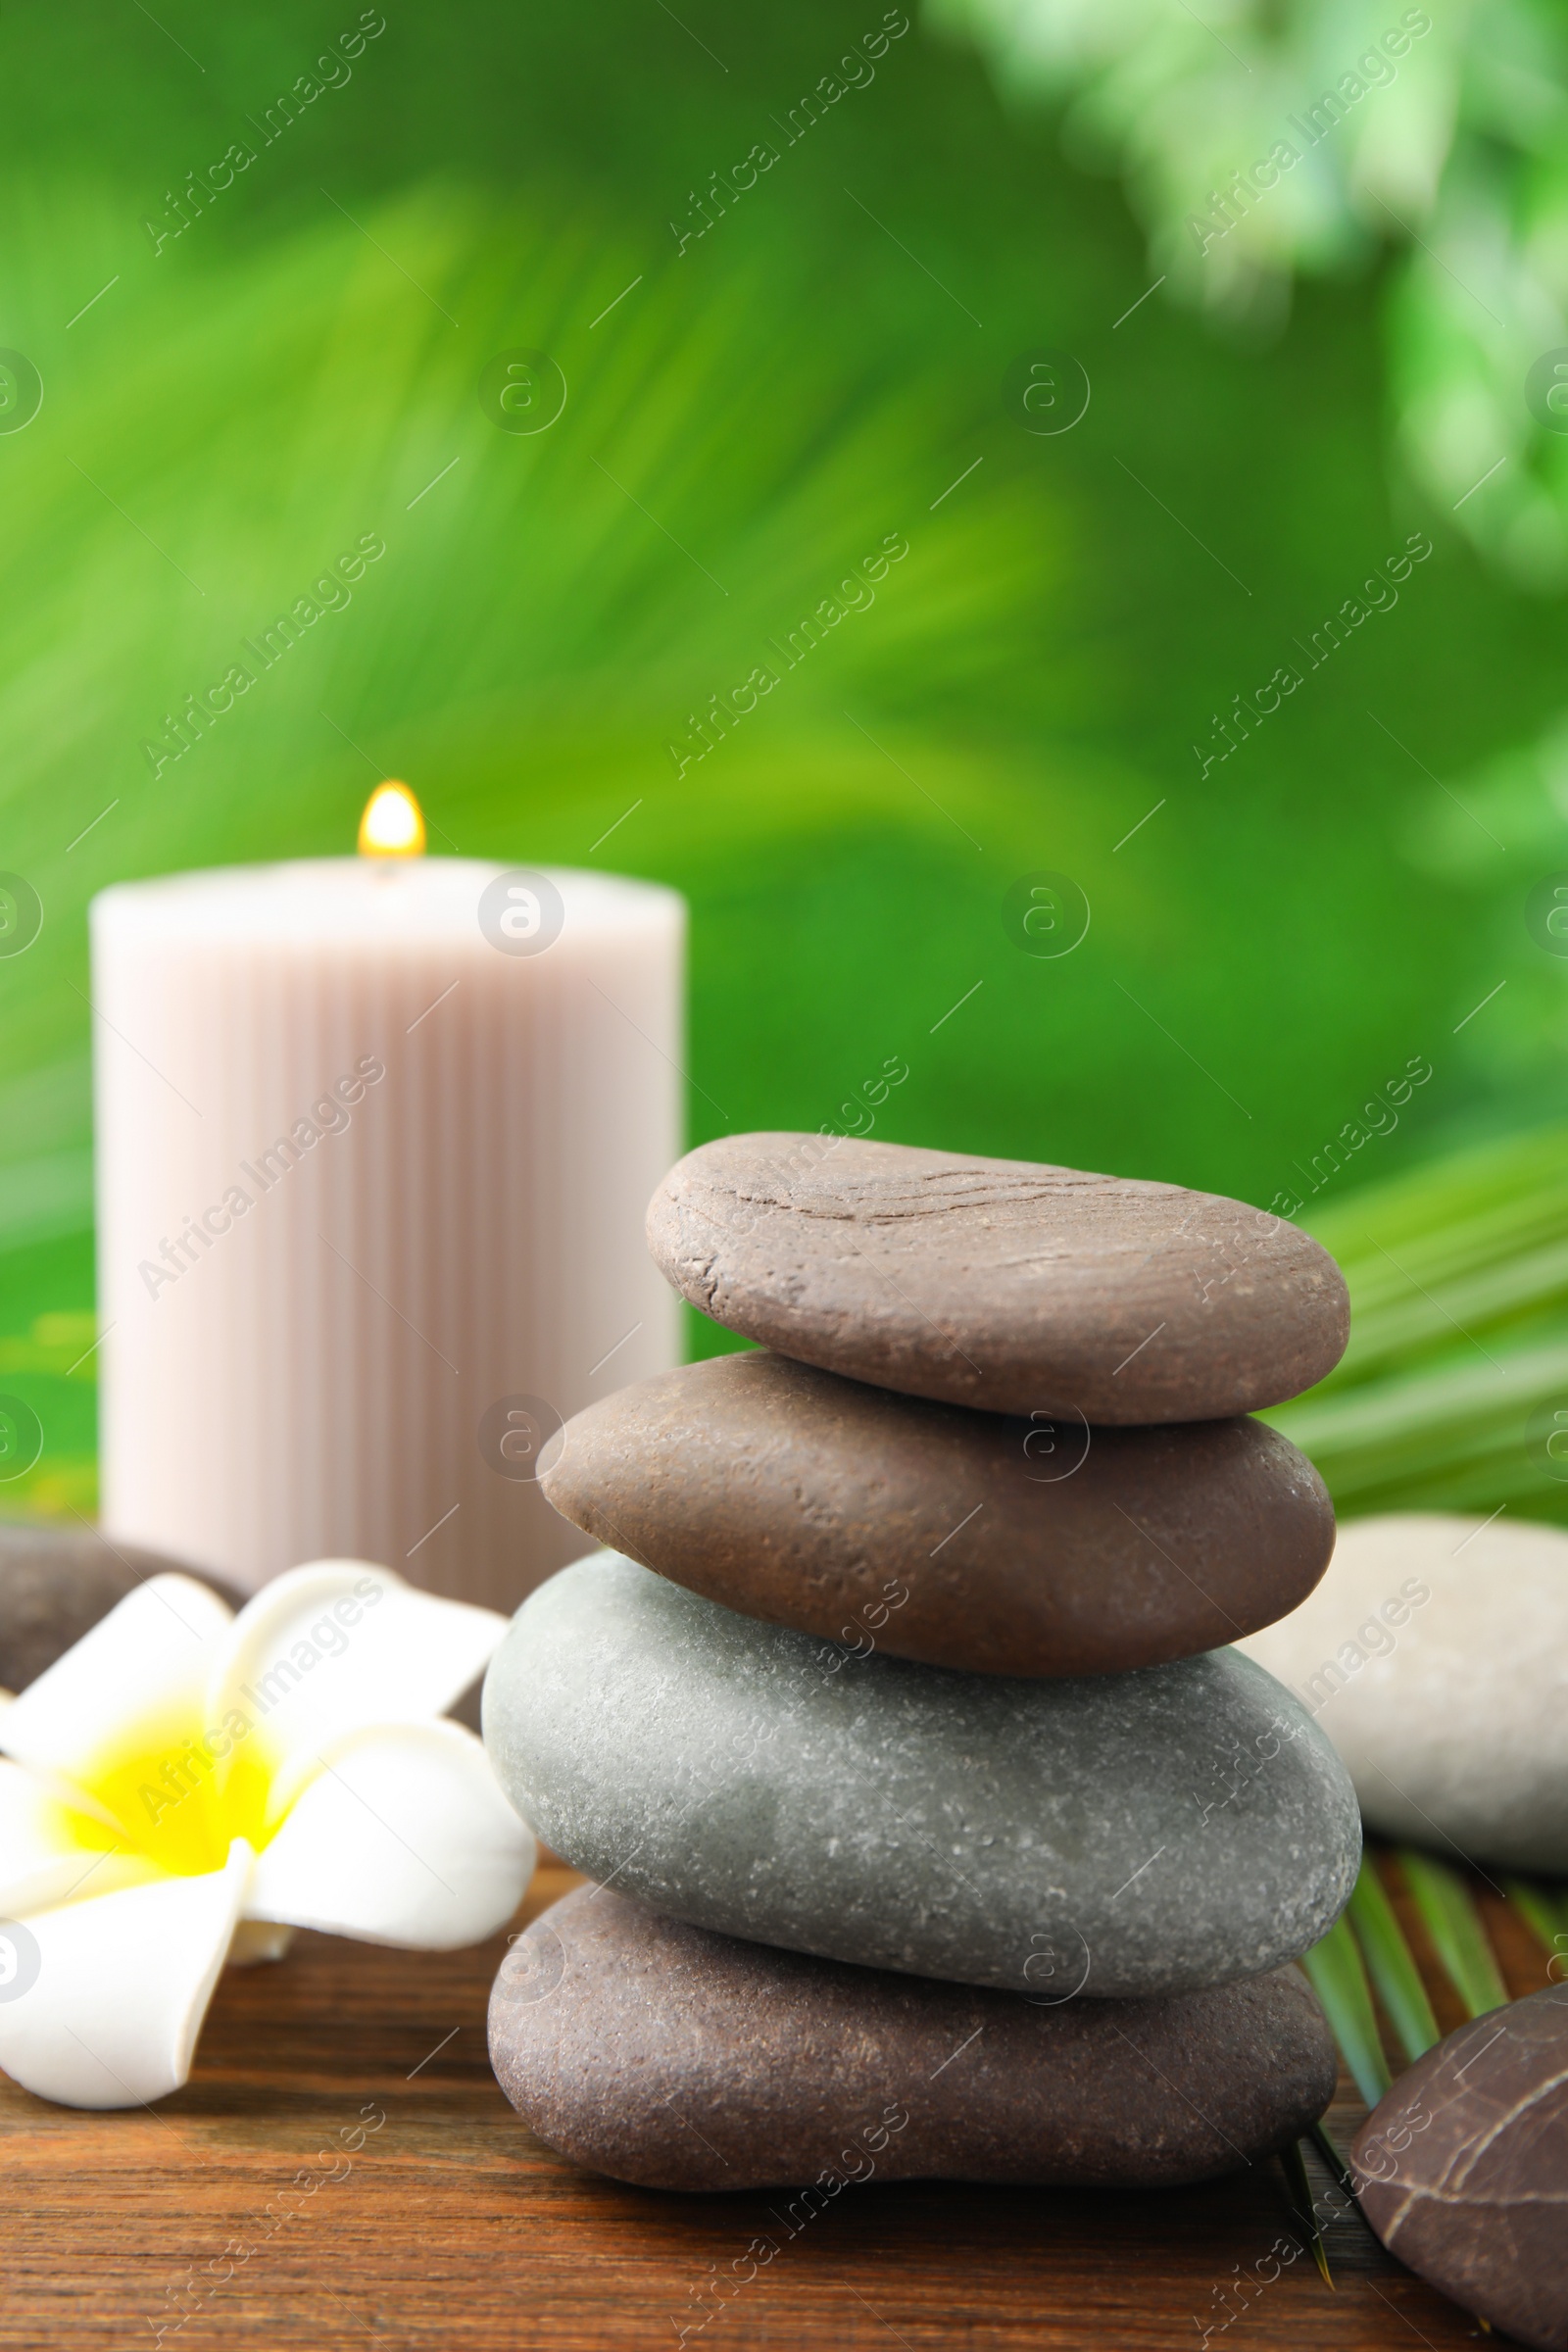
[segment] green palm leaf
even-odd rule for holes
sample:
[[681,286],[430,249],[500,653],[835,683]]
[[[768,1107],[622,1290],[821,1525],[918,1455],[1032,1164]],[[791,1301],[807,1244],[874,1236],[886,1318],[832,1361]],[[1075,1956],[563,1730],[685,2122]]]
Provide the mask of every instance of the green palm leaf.
[[1503,1886],[1506,1897],[1546,1951],[1568,1964],[1568,1888],[1560,1882],[1541,1882],[1513,1876],[1504,1879]]
[[1280,2152],[1280,2162],[1287,2183],[1289,2208],[1308,2241],[1318,2270],[1326,2284],[1332,2289],[1334,2284],[1323,2235],[1315,2211],[1315,2204],[1300,2143],[1292,2140]]
[[1450,1156],[1395,1182],[1361,1189],[1335,1207],[1306,1211],[1303,1220],[1341,1262],[1352,1299],[1351,1340],[1340,1366],[1315,1390],[1269,1415],[1319,1466],[1343,1515],[1415,1508],[1496,1514],[1502,1507],[1526,1517],[1568,1522],[1568,1481],[1536,1425],[1568,1396],[1568,1192],[1561,1183],[1568,1134],[1554,1128]]
[[1364,1852],[1348,1912],[1372,1982],[1407,2059],[1412,2062],[1439,2041],[1440,2033],[1418,1969],[1369,1852]]
[[1509,1997],[1473,1898],[1458,1873],[1445,1863],[1405,1846],[1396,1849],[1403,1877],[1444,1968],[1472,2018],[1507,2003]]
[[1350,2074],[1368,2106],[1374,2106],[1391,2086],[1392,2079],[1382,2047],[1365,1968],[1348,1920],[1341,1918],[1327,1936],[1303,1955],[1301,1963],[1324,2009]]

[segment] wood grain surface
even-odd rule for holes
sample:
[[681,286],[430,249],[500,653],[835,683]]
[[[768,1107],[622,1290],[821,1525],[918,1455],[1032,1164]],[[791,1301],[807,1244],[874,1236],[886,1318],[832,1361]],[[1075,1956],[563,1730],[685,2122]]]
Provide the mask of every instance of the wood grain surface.
[[[1335,2283],[1331,2292],[1298,2243],[1273,2162],[1201,2188],[1154,2194],[1001,2190],[942,2183],[854,2185],[791,2235],[779,2196],[681,2197],[628,2188],[579,2172],[536,2141],[504,2101],[485,2057],[486,1997],[505,1938],[453,1955],[406,1955],[304,1934],[284,1963],[226,1973],[214,2001],[190,2085],[158,2108],[96,2116],[43,2105],[0,2078],[5,2213],[0,2345],[272,2347],[549,2347],[555,2352],[667,2345],[735,2352],[738,2347],[996,2348],[1106,2346],[1129,2352],[1209,2343],[1233,2348],[1447,2347],[1483,2340],[1479,2327],[1383,2253],[1313,2159]],[[1545,1984],[1545,1956],[1498,1904],[1487,1919],[1515,1995]],[[530,1917],[577,1882],[553,1864],[540,1869],[521,1918]],[[1328,2123],[1345,2147],[1364,2110],[1346,2084]],[[1426,1970],[1445,2031],[1461,2017],[1435,1965]]]

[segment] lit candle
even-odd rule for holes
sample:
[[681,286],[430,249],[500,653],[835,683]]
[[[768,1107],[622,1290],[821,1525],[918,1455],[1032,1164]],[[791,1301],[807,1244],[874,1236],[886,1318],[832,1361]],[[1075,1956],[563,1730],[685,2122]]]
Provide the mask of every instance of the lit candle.
[[382,1561],[433,1591],[506,1609],[586,1544],[542,1499],[533,1469],[558,1417],[677,1359],[676,1309],[643,1244],[645,1203],[680,1149],[684,906],[672,892],[622,878],[423,857],[423,818],[406,786],[382,785],[367,808],[357,858],[180,875],[107,889],[91,906],[102,1376],[101,1498],[108,1533],[220,1570],[247,1589],[301,1560],[340,1555]]

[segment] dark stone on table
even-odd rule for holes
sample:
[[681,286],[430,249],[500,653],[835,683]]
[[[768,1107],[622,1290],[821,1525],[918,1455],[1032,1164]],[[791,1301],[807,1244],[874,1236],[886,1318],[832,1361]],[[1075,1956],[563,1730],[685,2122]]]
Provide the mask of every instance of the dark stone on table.
[[1342,1355],[1349,1330],[1347,1286],[1328,1252],[1290,1223],[1234,1200],[1166,1184],[850,1139],[767,1132],[723,1138],[687,1154],[662,1183],[648,1211],[649,1248],[670,1283],[711,1318],[782,1353],[886,1388],[1005,1413],[1072,1414],[1113,1425],[1224,1418],[1284,1400],[1319,1381]]
[[1350,1895],[1361,1843],[1350,1781],[1327,1740],[1290,1693],[1233,1649],[1113,1676],[1037,1680],[953,1672],[876,1652],[865,1658],[732,1612],[610,1552],[564,1569],[523,1603],[487,1674],[483,1734],[503,1786],[523,1818],[569,1864],[657,1908],[729,1934],[857,1963],[1034,1992],[1045,1983],[1101,1995],[1163,1993],[1262,1973],[1298,1955],[1326,1932]]
[[17,1522],[0,1522],[0,1688],[18,1693],[103,1618],[122,1598],[149,1576],[172,1571],[204,1581],[237,1611],[246,1596],[220,1578],[184,1562],[105,1538],[92,1528],[70,1529]]
[[1248,1419],[1126,1430],[1022,1421],[895,1395],[767,1352],[712,1359],[640,1381],[577,1414],[544,1450],[540,1483],[555,1508],[598,1540],[727,1607],[849,1644],[967,1670],[1021,1675],[1093,1675],[1213,1650],[1292,1611],[1315,1586],[1334,1548],[1334,1514],[1325,1487],[1306,1457],[1264,1424]]
[[1328,2106],[1337,2075],[1334,2042],[1312,1991],[1297,1969],[1163,1998],[1054,2003],[861,1968],[739,1940],[650,1912],[610,1889],[578,1888],[532,1924],[503,1961],[490,2001],[490,2054],[504,2090],[536,2134],[572,2161],[641,2185],[677,2190],[734,2190],[814,2182],[798,2215],[780,2211],[779,2241],[854,2181],[933,2177],[998,2182],[1144,2187],[1203,2180],[1258,2159],[1300,2134]]
[[1448,2036],[1402,2075],[1369,2117],[1354,2144],[1352,2166],[1362,2210],[1387,2248],[1431,2284],[1509,2337],[1540,2352],[1561,2352],[1568,2339],[1568,1984],[1560,1984],[1472,2021]]

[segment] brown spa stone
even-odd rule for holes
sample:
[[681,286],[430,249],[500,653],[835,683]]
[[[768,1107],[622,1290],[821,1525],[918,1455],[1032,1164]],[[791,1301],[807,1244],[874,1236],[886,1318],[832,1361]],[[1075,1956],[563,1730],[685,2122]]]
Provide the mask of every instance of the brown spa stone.
[[1288,1614],[1318,1583],[1335,1544],[1331,1499],[1309,1460],[1265,1424],[1248,1419],[1122,1429],[1023,1421],[902,1396],[763,1351],[712,1359],[640,1381],[574,1416],[541,1455],[541,1486],[556,1510],[598,1540],[729,1608],[838,1642],[959,1669],[1013,1675],[1080,1675],[1125,1670],[1213,1649]]
[[647,1228],[652,1254],[670,1283],[710,1317],[780,1352],[882,1387],[1008,1414],[1070,1413],[1112,1425],[1226,1418],[1287,1399],[1320,1380],[1341,1357],[1349,1329],[1346,1283],[1328,1252],[1291,1224],[1238,1201],[1166,1184],[847,1138],[767,1132],[723,1138],[693,1151],[672,1169],[651,1203]]
[[739,1940],[657,1914],[607,1888],[578,1888],[532,1924],[502,1962],[489,2004],[490,2054],[504,2091],[538,2137],[574,2162],[638,2185],[686,2191],[816,2183],[815,2211],[854,2180],[920,2178],[1105,2186],[1168,2186],[1216,2177],[1290,2142],[1326,2109],[1337,2077],[1334,2041],[1308,1984],[1293,1966],[1215,1989],[1136,2000],[1053,1999],[1052,1956],[1042,1952],[1041,1999],[886,1973]]
[[156,1573],[178,1572],[210,1585],[236,1611],[245,1597],[222,1580],[188,1563],[127,1544],[112,1544],[92,1528],[67,1529],[24,1523],[0,1523],[0,1689],[18,1693],[95,1625],[137,1585]]
[[1561,2352],[1568,2339],[1568,1984],[1559,1984],[1476,2019],[1446,2038],[1400,2077],[1370,2116],[1355,2142],[1352,2164],[1359,2201],[1370,2224],[1389,2250],[1440,2290],[1512,2339],[1543,2352]]

